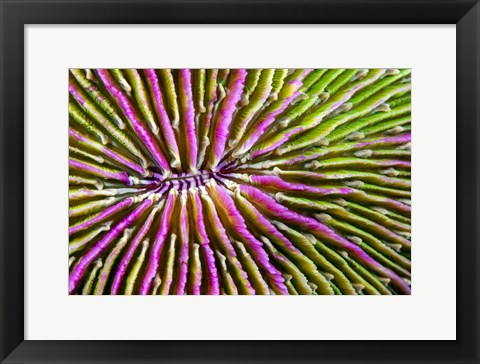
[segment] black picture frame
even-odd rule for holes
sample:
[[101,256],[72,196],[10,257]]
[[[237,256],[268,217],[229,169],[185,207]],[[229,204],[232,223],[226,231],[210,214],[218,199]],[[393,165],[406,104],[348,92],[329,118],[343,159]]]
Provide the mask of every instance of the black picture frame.
[[[204,0],[142,0],[138,1],[104,0],[50,0],[46,1],[24,0],[0,0],[1,38],[0,171],[0,256],[1,260],[0,323],[0,359],[2,363],[111,363],[150,362],[295,363],[299,362],[338,363],[380,362],[385,363],[479,363],[479,176],[480,5],[477,0],[408,0],[404,1],[372,0],[280,0],[276,1],[230,0],[226,1]],[[24,25],[29,24],[153,24],[157,23],[209,24],[213,23],[274,24],[456,24],[457,126],[457,162],[456,167],[457,189],[457,262],[456,266],[457,340],[451,341],[152,341],[24,341],[24,177]],[[439,293],[438,299],[453,292]]]

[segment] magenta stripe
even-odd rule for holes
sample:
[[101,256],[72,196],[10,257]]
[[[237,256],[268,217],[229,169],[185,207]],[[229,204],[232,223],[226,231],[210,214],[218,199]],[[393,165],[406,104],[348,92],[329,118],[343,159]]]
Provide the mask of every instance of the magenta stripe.
[[107,147],[102,144],[95,141],[82,135],[75,130],[69,127],[69,135],[73,137],[80,142],[88,145],[97,150],[101,151],[111,158],[130,168],[143,175],[147,174],[144,168],[130,160],[118,153],[111,150]]
[[132,258],[135,251],[142,240],[147,233],[151,226],[155,215],[153,212],[148,217],[135,237],[132,242],[127,252],[121,261],[117,270],[115,274],[114,280],[112,285],[111,294],[113,295],[117,294],[119,288],[125,274],[128,266]]
[[170,193],[166,202],[162,215],[159,229],[153,246],[151,252],[149,264],[140,288],[140,294],[145,296],[149,292],[151,285],[152,281],[156,274],[158,269],[160,258],[160,252],[163,245],[169,229],[171,215],[173,208],[175,200],[175,193]]
[[102,212],[92,218],[72,227],[69,228],[69,236],[81,230],[83,230],[97,223],[114,214],[122,209],[130,206],[133,202],[133,198],[129,197],[115,205],[110,207],[106,209]]
[[411,133],[409,132],[398,136],[381,138],[382,139],[374,138],[370,140],[366,139],[360,142],[356,143],[355,144],[356,147],[360,148],[364,147],[368,147],[374,145],[386,143],[387,144],[400,144],[407,143],[411,141]]
[[311,231],[314,235],[318,236],[324,240],[336,245],[348,251],[377,272],[391,279],[392,283],[403,293],[410,294],[410,288],[406,282],[391,270],[381,265],[366,253],[357,245],[349,241],[325,225],[312,218],[297,213],[276,202],[273,198],[261,191],[253,187],[243,184],[239,186],[240,191],[253,202],[262,206],[277,218],[292,223],[298,224],[307,231]]
[[170,170],[169,164],[153,137],[137,116],[135,110],[126,96],[119,87],[117,87],[107,70],[103,69],[98,69],[97,72],[104,85],[110,93],[117,101],[134,130],[156,160],[159,165],[165,172],[169,172]]
[[153,98],[155,110],[159,121],[161,130],[166,143],[175,157],[179,162],[179,151],[174,131],[164,104],[162,95],[158,79],[155,70],[151,69],[147,69],[145,72],[147,79],[148,84],[150,87]]
[[88,163],[82,162],[78,160],[70,158],[69,161],[69,166],[77,169],[83,171],[87,171],[95,175],[108,179],[112,179],[117,180],[123,182],[127,185],[131,185],[130,181],[126,172],[112,172],[106,171]]
[[321,188],[298,183],[286,182],[281,178],[277,176],[265,175],[250,175],[249,178],[254,185],[267,187],[270,188],[272,187],[278,190],[283,191],[281,190],[297,191],[313,193],[320,195],[341,194],[341,195],[350,194],[356,192],[350,188]]
[[195,113],[192,92],[191,73],[189,69],[180,69],[179,75],[182,99],[182,106],[184,110],[187,157],[187,162],[189,170],[193,172],[197,169],[196,167],[198,150],[198,146],[195,123]]
[[239,235],[242,236],[250,247],[258,264],[265,270],[269,278],[270,283],[277,287],[278,290],[283,294],[288,294],[288,290],[284,283],[284,279],[280,271],[270,263],[268,254],[263,248],[263,243],[256,239],[249,231],[242,216],[236,207],[232,199],[223,187],[214,188],[223,207],[228,213],[230,220],[232,229]]
[[214,170],[218,163],[223,156],[232,121],[232,116],[236,109],[236,105],[240,101],[242,94],[247,72],[245,69],[240,69],[232,71],[228,87],[229,91],[217,116],[218,122],[216,126],[212,149],[213,154],[209,164]]
[[178,285],[175,294],[179,295],[183,295],[185,292],[185,288],[187,280],[188,263],[189,257],[188,255],[189,251],[189,244],[190,244],[188,228],[188,219],[187,214],[186,201],[181,205],[180,222],[180,233],[181,231],[180,239],[183,245],[182,246],[178,263]]
[[152,199],[148,198],[131,213],[112,229],[101,239],[97,242],[98,243],[87,252],[79,261],[72,271],[69,278],[69,293],[72,293],[81,279],[87,267],[98,255],[136,219],[152,204]]
[[277,101],[274,105],[278,105],[275,109],[268,113],[256,124],[254,129],[236,154],[240,155],[247,152],[264,134],[276,119],[278,115],[282,113],[300,93],[298,91],[303,84],[302,79],[304,75],[308,73],[308,70],[305,70],[299,77],[292,80],[288,82],[289,87],[285,89],[290,91],[287,96],[282,99]]
[[215,259],[213,251],[210,246],[210,240],[206,231],[204,217],[202,209],[202,205],[201,200],[198,193],[194,193],[193,196],[195,202],[194,207],[196,209],[197,217],[196,225],[197,229],[197,233],[199,236],[199,243],[204,251],[206,264],[208,270],[207,274],[208,280],[208,294],[214,295],[218,295],[220,293],[220,289],[217,268],[215,263]]

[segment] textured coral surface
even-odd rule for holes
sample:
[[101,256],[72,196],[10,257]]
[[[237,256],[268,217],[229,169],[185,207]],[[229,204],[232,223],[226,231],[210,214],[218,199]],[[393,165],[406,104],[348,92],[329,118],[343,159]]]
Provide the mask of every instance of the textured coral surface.
[[69,294],[209,294],[312,295],[335,294],[409,294],[411,285],[410,189],[410,69],[70,69],[69,78]]

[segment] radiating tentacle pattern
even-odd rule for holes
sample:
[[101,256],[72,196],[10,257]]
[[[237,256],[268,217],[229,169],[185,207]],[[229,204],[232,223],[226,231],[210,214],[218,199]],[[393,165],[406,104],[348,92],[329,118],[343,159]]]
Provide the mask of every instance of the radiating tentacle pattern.
[[100,295],[220,295],[371,295],[410,294],[411,284],[411,86],[410,69],[70,69],[69,77],[69,294]]

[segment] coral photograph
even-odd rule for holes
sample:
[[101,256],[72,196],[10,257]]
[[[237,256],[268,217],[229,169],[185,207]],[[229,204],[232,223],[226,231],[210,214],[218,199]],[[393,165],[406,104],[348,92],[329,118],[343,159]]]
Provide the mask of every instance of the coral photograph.
[[411,69],[92,69],[68,69],[69,115],[69,197],[68,294],[73,295],[409,295],[411,287]]

